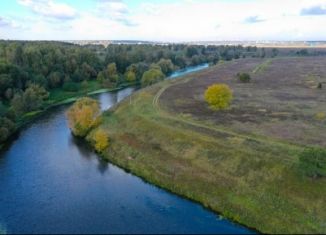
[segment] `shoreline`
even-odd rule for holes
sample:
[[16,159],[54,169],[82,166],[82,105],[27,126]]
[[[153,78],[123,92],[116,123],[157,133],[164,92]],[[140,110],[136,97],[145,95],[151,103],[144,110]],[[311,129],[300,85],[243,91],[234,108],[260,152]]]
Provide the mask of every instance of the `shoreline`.
[[118,161],[115,161],[110,158],[106,158],[103,154],[96,152],[94,148],[88,140],[82,139],[85,143],[85,144],[89,145],[101,160],[118,167],[127,173],[137,177],[143,181],[144,183],[152,185],[176,196],[183,199],[188,200],[195,203],[199,205],[206,210],[213,213],[218,217],[221,219],[227,220],[234,224],[238,226],[241,226],[254,232],[250,234],[263,234],[263,232],[259,231],[257,228],[251,227],[231,217],[224,216],[222,211],[217,210],[213,208],[194,198],[192,198],[184,194],[178,192],[157,182],[154,181],[147,178],[140,173],[139,173],[128,168],[122,164],[118,163]]
[[131,84],[122,84],[121,86],[114,88],[103,88],[88,92],[83,95],[76,95],[66,99],[58,101],[45,107],[44,109],[31,112],[32,113],[26,117],[29,117],[24,119],[26,120],[21,120],[15,123],[16,125],[16,130],[9,136],[7,140],[0,144],[0,151],[1,151],[6,148],[5,147],[10,145],[11,143],[24,127],[36,120],[38,118],[55,108],[59,107],[60,106],[69,104],[74,102],[80,98],[84,96],[92,96],[108,92],[113,92],[121,90],[126,88],[136,86],[140,84],[138,83],[135,83]]

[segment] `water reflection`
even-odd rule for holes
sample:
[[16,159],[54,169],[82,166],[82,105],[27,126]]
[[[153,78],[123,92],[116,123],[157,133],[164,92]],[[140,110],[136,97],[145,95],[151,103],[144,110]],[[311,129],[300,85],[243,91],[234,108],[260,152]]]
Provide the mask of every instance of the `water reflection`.
[[77,150],[79,153],[79,155],[85,159],[86,159],[90,160],[93,156],[94,157],[93,151],[90,145],[83,139],[76,137],[71,134],[69,139],[69,143],[71,146],[75,146]]
[[100,159],[99,159],[97,168],[101,174],[103,174],[109,169],[109,165],[107,161]]
[[103,111],[108,109],[114,105],[115,104],[121,101],[125,98],[130,95],[134,92],[136,88],[132,87],[115,92],[105,93],[100,94],[96,97],[99,101],[101,105],[101,110]]

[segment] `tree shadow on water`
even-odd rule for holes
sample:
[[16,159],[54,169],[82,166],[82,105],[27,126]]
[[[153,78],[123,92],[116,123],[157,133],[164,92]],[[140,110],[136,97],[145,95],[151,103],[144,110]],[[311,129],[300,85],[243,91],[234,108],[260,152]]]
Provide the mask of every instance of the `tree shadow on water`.
[[101,159],[98,159],[98,168],[97,166],[98,170],[102,173],[100,174],[104,174],[109,168],[109,163]]
[[109,163],[102,159],[95,153],[93,149],[88,142],[81,138],[76,137],[72,135],[71,136],[70,141],[70,145],[76,147],[80,156],[84,159],[91,161],[92,159],[96,159],[98,163],[97,168],[101,174],[103,174],[107,171],[109,167]]
[[69,142],[72,147],[76,147],[78,151],[80,156],[86,159],[90,160],[95,154],[92,148],[91,147],[84,139],[76,137],[72,135],[71,134],[70,140]]

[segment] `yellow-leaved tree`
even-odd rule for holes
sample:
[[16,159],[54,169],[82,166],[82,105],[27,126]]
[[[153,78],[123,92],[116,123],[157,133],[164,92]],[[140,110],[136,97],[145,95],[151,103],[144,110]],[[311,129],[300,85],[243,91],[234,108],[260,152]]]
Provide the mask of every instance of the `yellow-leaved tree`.
[[85,98],[78,99],[70,108],[67,113],[67,117],[69,122],[69,126],[75,136],[81,137],[85,137],[87,135],[91,128],[98,124],[100,121],[99,114],[100,116],[100,107],[98,101],[95,100],[87,97],[83,97]]
[[109,143],[109,137],[107,132],[102,129],[97,129],[99,130],[96,130],[92,137],[92,140],[94,144],[96,151],[101,152],[103,152],[107,147],[108,149]]
[[210,86],[209,86],[205,92],[205,99],[211,109],[215,111],[225,109],[229,107],[233,98],[233,94],[231,89],[225,84],[214,84]]

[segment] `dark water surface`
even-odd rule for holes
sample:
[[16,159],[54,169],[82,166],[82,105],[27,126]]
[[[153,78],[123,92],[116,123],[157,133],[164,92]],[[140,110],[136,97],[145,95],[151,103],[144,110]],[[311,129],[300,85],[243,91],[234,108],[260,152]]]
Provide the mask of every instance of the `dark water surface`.
[[[251,233],[247,229],[223,219],[211,212],[204,209],[199,205],[174,195],[147,183],[115,166],[102,161],[87,147],[72,136],[68,128],[65,113],[68,106],[62,106],[41,117],[22,131],[17,139],[5,150],[0,155],[0,234],[3,227],[8,233]],[[102,109],[107,109],[133,92],[134,88],[128,88],[118,92],[101,94],[96,97],[101,101]]]

